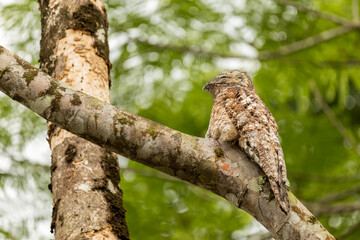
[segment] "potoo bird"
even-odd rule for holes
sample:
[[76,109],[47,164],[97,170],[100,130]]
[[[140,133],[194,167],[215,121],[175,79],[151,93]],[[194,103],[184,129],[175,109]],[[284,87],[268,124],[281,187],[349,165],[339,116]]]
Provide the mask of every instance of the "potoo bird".
[[203,88],[210,92],[214,98],[209,127],[205,137],[215,139],[221,142],[235,142],[253,160],[262,168],[269,181],[276,200],[286,214],[290,209],[286,186],[287,180],[286,170],[283,152],[278,137],[278,128],[274,117],[255,91],[254,85],[246,72],[238,70],[224,71],[214,79],[206,83]]

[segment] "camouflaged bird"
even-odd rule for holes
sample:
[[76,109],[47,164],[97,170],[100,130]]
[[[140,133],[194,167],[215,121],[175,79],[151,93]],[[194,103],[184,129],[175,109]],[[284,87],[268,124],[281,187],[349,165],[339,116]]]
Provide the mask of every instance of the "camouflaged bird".
[[215,139],[221,142],[238,142],[240,148],[248,154],[263,170],[268,178],[276,200],[285,213],[289,212],[289,201],[286,188],[287,180],[286,170],[283,152],[278,137],[278,128],[275,120],[267,107],[256,93],[254,86],[250,78],[246,72],[238,70],[224,71],[214,79],[206,83],[203,88],[210,92],[214,97],[214,101],[209,126],[206,137]]

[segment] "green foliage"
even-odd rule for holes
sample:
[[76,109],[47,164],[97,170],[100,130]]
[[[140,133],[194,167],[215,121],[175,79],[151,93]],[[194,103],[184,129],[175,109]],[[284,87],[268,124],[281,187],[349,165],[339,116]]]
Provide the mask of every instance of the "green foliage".
[[[107,0],[110,29],[110,47],[112,63],[112,103],[135,113],[186,133],[203,137],[207,128],[212,102],[211,96],[201,90],[204,83],[223,70],[231,68],[245,69],[252,76],[258,93],[271,110],[277,121],[287,164],[291,188],[295,195],[310,206],[330,194],[335,194],[359,186],[360,152],[360,54],[357,48],[360,36],[358,31],[354,30],[326,41],[319,41],[317,36],[325,31],[338,28],[339,24],[324,19],[309,11],[300,11],[294,7],[281,5],[271,0],[225,1],[207,0],[157,0]],[[131,162],[123,171],[122,185],[130,232],[133,239],[237,239],[234,234],[237,230],[246,230],[250,219],[248,215],[229,206],[227,202],[192,186],[170,179],[159,173]],[[0,22],[10,34],[18,33],[20,38],[9,45],[20,55],[35,64],[37,57],[40,32],[39,14],[33,1],[28,0],[0,8]],[[0,145],[3,153],[21,151],[28,141],[46,128],[43,120],[3,96],[0,100]],[[340,236],[360,221],[359,209],[348,207],[359,203],[359,192],[350,191],[342,197],[319,205],[328,212],[319,219],[335,236]],[[302,0],[296,2],[312,9],[335,14],[352,22],[353,0],[317,1]],[[314,40],[314,44],[301,50],[283,56],[278,52],[279,48],[289,48],[289,44],[301,46],[304,39]],[[43,191],[47,191],[40,174],[46,171],[35,166],[34,179]],[[0,229],[0,235],[10,239],[17,227]],[[0,193],[5,188],[6,182],[11,176],[4,174],[0,178]],[[346,239],[360,239],[360,231],[352,231]],[[317,86],[325,105],[315,96]],[[332,212],[334,204],[340,205],[340,211]],[[19,164],[18,171],[27,166]],[[265,53],[269,57],[258,60]],[[332,111],[326,113],[326,106]]]
[[246,213],[239,211],[228,202],[206,191],[169,177],[161,173],[139,165],[135,163],[131,163],[129,168],[121,172],[123,177],[121,185],[124,192],[124,201],[127,212],[127,217],[130,233],[132,239],[231,239],[232,232],[241,228],[249,222],[250,218]]

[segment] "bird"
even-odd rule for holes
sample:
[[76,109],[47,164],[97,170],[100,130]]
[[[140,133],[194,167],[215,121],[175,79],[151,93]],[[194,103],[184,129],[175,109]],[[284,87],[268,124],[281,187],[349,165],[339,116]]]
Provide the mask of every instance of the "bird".
[[275,119],[265,104],[257,94],[255,88],[251,79],[245,71],[237,70],[229,70],[221,73],[204,85],[203,90],[207,90],[214,98],[209,125],[205,137],[214,139],[220,142],[230,142],[241,149],[254,161],[261,167],[268,179],[276,201],[279,205],[281,210],[286,214],[289,212],[290,206],[287,191],[288,181],[283,151],[278,136],[278,127]]

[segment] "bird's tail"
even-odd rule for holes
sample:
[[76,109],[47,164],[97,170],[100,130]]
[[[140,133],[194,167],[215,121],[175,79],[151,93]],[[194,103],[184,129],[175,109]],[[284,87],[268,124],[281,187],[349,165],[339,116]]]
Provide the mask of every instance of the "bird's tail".
[[279,180],[272,179],[270,182],[271,187],[274,193],[275,200],[277,201],[280,206],[282,211],[286,214],[288,213],[290,209],[290,205],[288,195],[287,193],[286,182]]

